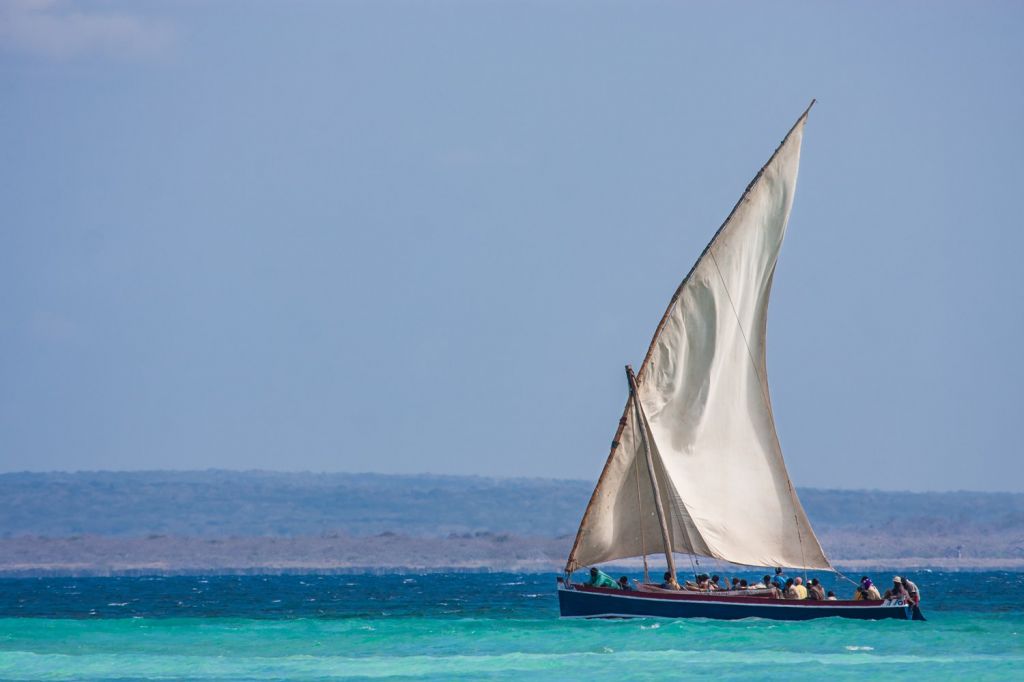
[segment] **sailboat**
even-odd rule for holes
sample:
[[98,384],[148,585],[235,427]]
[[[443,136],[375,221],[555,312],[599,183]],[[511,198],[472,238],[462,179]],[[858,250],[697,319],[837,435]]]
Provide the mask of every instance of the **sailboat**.
[[[777,435],[767,381],[766,360],[767,311],[774,273],[794,198],[803,133],[813,100],[751,182],[677,289],[657,327],[639,372],[626,367],[629,393],[607,460],[585,511],[562,576],[556,579],[562,617],[701,617],[727,619],[754,617],[787,620],[827,617],[920,619],[920,611],[905,599],[829,601],[779,599],[773,591],[705,591],[678,587],[675,554],[705,557],[745,566],[834,571],[813,531],[788,474]],[[643,556],[645,581],[628,590],[572,582],[574,571],[606,562]],[[647,574],[647,555],[664,554],[669,590],[652,584]]]

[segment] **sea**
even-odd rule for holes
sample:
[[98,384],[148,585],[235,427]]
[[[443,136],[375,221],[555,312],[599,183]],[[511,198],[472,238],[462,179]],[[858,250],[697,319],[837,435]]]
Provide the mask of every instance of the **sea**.
[[[558,617],[554,574],[496,573],[360,575],[61,578],[0,578],[0,680],[599,680],[750,679],[820,680],[831,679],[1024,680],[1024,572],[909,572],[922,591],[925,622],[827,619],[794,623],[751,619],[728,622],[704,620],[562,620]],[[826,587],[848,596],[853,586],[825,573]],[[883,588],[892,578],[891,570],[870,573]]]

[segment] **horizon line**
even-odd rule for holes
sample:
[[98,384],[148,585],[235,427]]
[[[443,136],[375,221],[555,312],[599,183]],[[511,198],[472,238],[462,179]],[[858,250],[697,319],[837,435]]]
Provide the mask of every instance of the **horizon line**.
[[[423,472],[408,473],[363,471],[348,471],[265,469],[260,468],[238,469],[211,467],[204,469],[85,469],[68,470],[62,469],[36,470],[24,469],[20,470],[0,471],[0,478],[8,476],[29,475],[146,474],[194,474],[211,473],[334,476],[373,476],[403,478],[444,478],[487,479],[503,481],[545,481],[573,483],[596,484],[586,479],[520,475],[515,476],[474,473],[445,473]],[[853,492],[920,495],[931,494],[969,494],[1024,495],[1024,491],[963,489],[921,490],[875,488],[852,488],[797,485],[798,490],[830,492]]]

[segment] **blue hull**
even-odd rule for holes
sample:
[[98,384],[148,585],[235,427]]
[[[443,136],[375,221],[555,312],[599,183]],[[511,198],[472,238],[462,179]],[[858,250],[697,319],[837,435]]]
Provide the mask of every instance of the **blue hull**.
[[559,580],[558,592],[561,617],[604,618],[655,617],[660,618],[704,618],[726,620],[753,618],[780,620],[804,620],[833,617],[873,620],[884,619],[923,620],[920,611],[900,600],[875,602],[851,601],[791,601],[765,598],[735,597],[716,597],[712,595],[688,593],[658,593],[592,588],[577,585],[567,586]]

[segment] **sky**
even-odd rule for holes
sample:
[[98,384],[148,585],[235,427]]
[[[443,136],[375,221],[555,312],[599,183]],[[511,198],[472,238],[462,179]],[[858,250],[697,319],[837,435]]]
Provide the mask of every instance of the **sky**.
[[0,1],[0,471],[209,468],[597,478],[627,395],[623,364],[638,366],[673,291],[746,186],[812,98],[797,193],[769,310],[768,359],[774,412],[789,471],[798,487],[1024,491],[1020,390],[1024,382],[1024,232],[1019,209],[1024,153],[1024,4],[1009,2],[146,2]]

